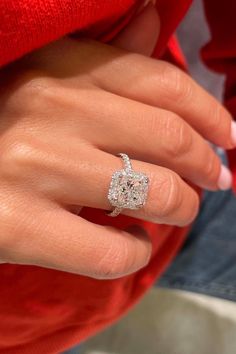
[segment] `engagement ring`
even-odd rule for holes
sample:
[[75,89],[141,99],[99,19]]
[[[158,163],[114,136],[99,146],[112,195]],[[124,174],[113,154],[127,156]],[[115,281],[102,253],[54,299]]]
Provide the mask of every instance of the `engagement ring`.
[[115,209],[107,215],[114,217],[121,213],[122,209],[138,209],[144,206],[147,198],[148,190],[149,179],[144,173],[135,171],[132,168],[131,162],[127,154],[122,153],[117,154],[122,158],[124,165],[124,169],[116,171],[112,176],[108,194],[108,199],[110,203]]

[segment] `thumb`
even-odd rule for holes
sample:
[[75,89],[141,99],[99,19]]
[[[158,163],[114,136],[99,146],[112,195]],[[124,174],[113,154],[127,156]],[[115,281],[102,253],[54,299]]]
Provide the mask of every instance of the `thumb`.
[[115,46],[133,52],[139,53],[147,56],[151,55],[154,49],[159,36],[160,30],[160,19],[156,9],[152,3],[149,3],[133,20],[127,27],[116,36],[111,43]]

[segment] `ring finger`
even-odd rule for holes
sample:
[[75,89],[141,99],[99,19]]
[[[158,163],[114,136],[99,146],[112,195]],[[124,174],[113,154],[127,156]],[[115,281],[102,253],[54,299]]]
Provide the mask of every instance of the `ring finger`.
[[[139,210],[124,209],[122,213],[133,217],[158,223],[171,224],[182,226],[190,223],[195,217],[198,211],[199,201],[197,193],[174,172],[165,168],[148,163],[136,160],[132,160],[133,170],[145,173],[149,179],[149,189],[146,204]],[[57,192],[61,202],[68,205],[74,205],[85,206],[108,210],[112,209],[107,196],[112,175],[115,171],[123,169],[122,160],[118,157],[102,151],[87,147],[85,152],[80,151],[80,158],[78,163],[70,164],[67,173],[64,185],[60,185]],[[72,164],[75,167],[71,168]]]

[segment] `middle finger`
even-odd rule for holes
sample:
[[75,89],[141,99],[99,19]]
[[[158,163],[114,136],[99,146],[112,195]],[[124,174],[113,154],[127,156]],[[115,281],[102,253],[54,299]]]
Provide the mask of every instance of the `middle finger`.
[[[107,93],[103,100],[99,100],[97,112],[103,111],[101,117],[98,112],[96,118],[101,123],[96,125],[96,132],[91,126],[90,133],[90,137],[94,145],[102,150],[116,154],[121,151],[131,154],[132,158],[169,168],[177,173],[182,177],[201,187],[211,190],[222,189],[228,189],[231,185],[231,175],[228,169],[222,165],[220,160],[207,141],[200,136],[192,127],[176,114],[171,112]],[[106,110],[101,108],[106,104]],[[107,102],[112,102],[112,104],[107,104]]]

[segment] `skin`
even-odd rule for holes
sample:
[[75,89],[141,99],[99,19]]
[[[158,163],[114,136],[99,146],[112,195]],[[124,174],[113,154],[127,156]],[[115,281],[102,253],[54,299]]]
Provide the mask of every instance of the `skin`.
[[231,135],[231,116],[219,103],[179,69],[165,62],[148,58],[159,32],[151,30],[152,36],[145,52],[143,42],[134,37],[135,47],[129,48],[129,37],[132,32],[137,34],[141,23],[151,15],[158,23],[158,17],[151,6],[109,45],[87,40],[76,41],[66,38],[39,50],[1,71],[0,108],[1,119],[0,124],[0,259],[2,263],[32,264],[84,275],[99,279],[111,279],[132,273],[145,266],[151,257],[151,242],[140,230],[119,230],[109,226],[100,226],[86,220],[78,215],[83,206],[110,210],[107,194],[112,173],[122,167],[121,159],[114,154],[125,151],[131,158],[134,170],[145,172],[150,178],[149,196],[146,205],[140,210],[124,210],[124,214],[157,223],[182,226],[191,223],[198,213],[199,205],[198,196],[192,184],[217,191],[222,170],[220,161],[206,140],[228,149],[235,147]]

